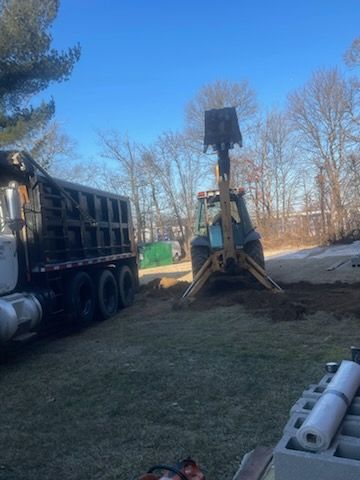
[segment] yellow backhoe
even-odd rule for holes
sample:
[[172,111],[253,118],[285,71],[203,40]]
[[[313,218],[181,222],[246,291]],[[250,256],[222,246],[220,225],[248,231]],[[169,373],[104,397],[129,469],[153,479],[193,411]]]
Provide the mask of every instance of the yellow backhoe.
[[214,273],[233,275],[248,273],[257,283],[274,292],[281,292],[279,285],[266,274],[260,235],[253,227],[245,204],[243,189],[234,190],[230,188],[230,161],[229,150],[233,148],[235,144],[242,146],[242,138],[235,108],[229,107],[220,109],[213,109],[205,112],[205,126],[204,153],[210,145],[218,157],[216,169],[216,173],[218,188],[212,191],[198,193],[198,206],[196,218],[195,236],[191,244],[191,251],[193,275],[193,281],[184,293],[183,298],[196,295]]

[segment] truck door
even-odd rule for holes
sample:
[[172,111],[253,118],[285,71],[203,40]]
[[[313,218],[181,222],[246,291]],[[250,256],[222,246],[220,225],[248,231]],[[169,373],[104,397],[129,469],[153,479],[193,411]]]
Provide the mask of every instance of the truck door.
[[17,245],[16,236],[10,229],[7,224],[8,216],[4,192],[2,192],[0,188],[0,296],[10,292],[15,289],[18,279],[18,266]]

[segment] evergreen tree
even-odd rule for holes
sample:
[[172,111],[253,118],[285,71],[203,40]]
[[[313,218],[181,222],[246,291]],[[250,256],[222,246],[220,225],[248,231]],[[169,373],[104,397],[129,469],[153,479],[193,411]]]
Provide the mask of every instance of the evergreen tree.
[[37,106],[29,106],[29,99],[48,87],[51,82],[59,82],[67,80],[80,56],[80,46],[78,45],[60,52],[51,47],[52,37],[49,30],[58,12],[60,0],[0,0],[0,148],[11,144],[37,129],[45,126],[54,113],[55,105],[52,99]]

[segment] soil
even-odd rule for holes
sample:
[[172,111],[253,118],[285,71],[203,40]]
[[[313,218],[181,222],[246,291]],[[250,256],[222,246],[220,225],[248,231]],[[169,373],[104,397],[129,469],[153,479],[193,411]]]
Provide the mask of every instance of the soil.
[[[360,318],[360,284],[321,284],[315,285],[303,282],[297,284],[285,285],[282,293],[274,293],[264,290],[240,290],[233,292],[229,289],[223,297],[227,304],[242,304],[248,309],[257,313],[268,314],[275,321],[301,320],[307,315],[314,314],[318,312],[325,312],[331,314],[339,319],[345,316],[350,315]],[[221,303],[221,295],[219,295],[219,300]],[[210,292],[203,292],[207,294]]]
[[147,296],[173,300],[173,309],[188,308],[199,310],[208,310],[216,306],[242,305],[248,310],[256,314],[269,316],[273,321],[290,321],[306,319],[307,316],[321,312],[325,312],[338,319],[348,316],[352,316],[360,319],[360,283],[348,284],[343,283],[321,284],[316,285],[305,282],[283,285],[284,292],[280,293],[274,293],[259,288],[239,287],[239,283],[232,280],[217,279],[213,281],[194,299],[181,301],[181,296],[189,284],[183,281],[174,283],[174,279],[168,283],[163,279],[157,279],[141,289]]
[[180,298],[183,293],[189,285],[189,282],[179,281],[174,278],[162,277],[164,278],[156,278],[141,287],[140,290],[147,297]]

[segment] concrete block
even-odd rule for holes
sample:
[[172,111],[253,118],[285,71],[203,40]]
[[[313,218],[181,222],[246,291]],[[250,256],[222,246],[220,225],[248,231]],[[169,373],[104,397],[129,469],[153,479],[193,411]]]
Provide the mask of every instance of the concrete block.
[[333,374],[326,374],[318,384],[309,385],[304,391],[301,397],[293,406],[290,411],[290,417],[284,428],[284,434],[274,451],[275,480],[360,480],[360,392],[357,393],[328,449],[322,452],[308,452],[297,442],[296,433],[331,380]]
[[[330,383],[320,383],[318,384],[312,384],[307,387],[302,393],[302,397],[307,398],[313,398],[318,399],[321,395],[325,390],[329,384]],[[360,397],[360,390],[358,390],[354,398],[355,402],[357,398],[357,396],[359,401]]]
[[[293,406],[290,411],[291,415],[296,413],[308,415],[311,412],[317,400],[318,399],[312,398],[301,397]],[[360,397],[355,397],[348,410],[346,417],[355,421],[360,421]]]
[[360,476],[360,439],[355,440],[350,436],[347,441],[342,437],[337,439],[328,450],[321,452],[312,452],[304,451],[297,441],[296,437],[286,433],[275,449],[274,455],[275,480],[359,480]]
[[351,258],[351,263],[352,267],[360,267],[360,255],[356,255]]
[[319,384],[325,384],[325,385],[329,383],[330,383],[331,379],[333,378],[334,374],[328,373],[324,375],[320,381]]

